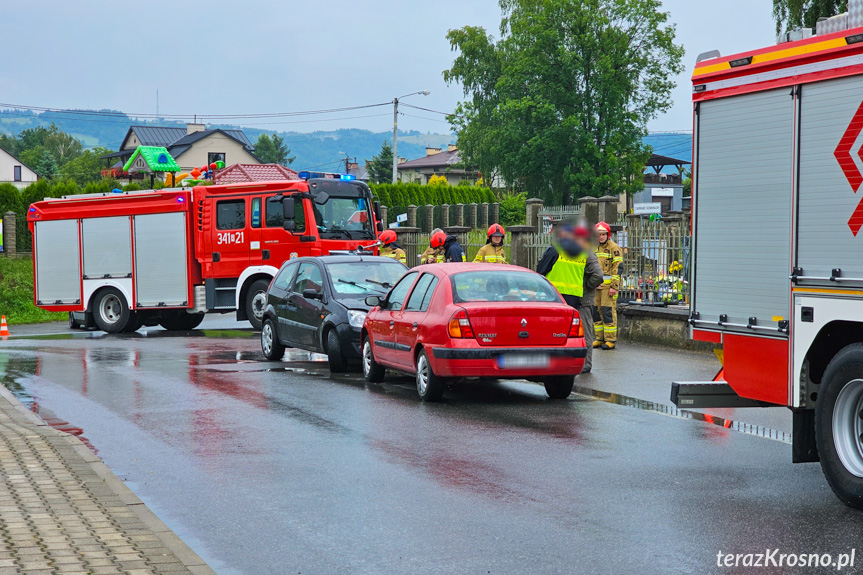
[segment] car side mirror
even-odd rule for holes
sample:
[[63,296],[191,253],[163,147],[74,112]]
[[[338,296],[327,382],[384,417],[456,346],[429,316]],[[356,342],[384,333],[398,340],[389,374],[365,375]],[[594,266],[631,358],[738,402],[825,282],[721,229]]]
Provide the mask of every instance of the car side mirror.
[[295,199],[292,197],[285,197],[282,199],[283,211],[283,219],[287,221],[288,220],[294,220],[295,212]]
[[295,231],[296,227],[296,223],[292,220],[286,220],[283,222],[283,226],[284,230],[291,232]]
[[301,293],[305,299],[313,299],[322,300],[323,296],[322,292],[319,292],[313,289],[306,289]]
[[379,296],[370,295],[365,298],[365,304],[370,307],[380,306],[382,302]]
[[382,232],[384,231],[383,224],[381,221],[378,221],[377,224],[377,230],[378,232]]
[[329,197],[329,195],[325,192],[321,191],[314,195],[314,202],[319,205],[323,205],[324,204],[328,201]]

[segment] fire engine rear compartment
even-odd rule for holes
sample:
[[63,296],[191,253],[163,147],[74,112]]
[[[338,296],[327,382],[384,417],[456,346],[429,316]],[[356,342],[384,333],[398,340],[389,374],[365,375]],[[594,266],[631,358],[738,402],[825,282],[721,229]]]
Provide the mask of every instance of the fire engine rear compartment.
[[82,310],[87,308],[94,293],[107,285],[121,290],[130,307],[137,309],[176,307],[189,307],[188,271],[190,252],[186,239],[186,212],[171,212],[139,215],[40,221],[34,222],[34,247],[36,259],[36,299],[39,306],[71,306]]

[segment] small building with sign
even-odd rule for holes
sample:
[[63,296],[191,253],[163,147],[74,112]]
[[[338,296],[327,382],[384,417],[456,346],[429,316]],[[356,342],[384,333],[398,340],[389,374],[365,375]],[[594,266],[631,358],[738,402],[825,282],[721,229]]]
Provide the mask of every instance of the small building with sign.
[[[627,199],[628,203],[626,213],[647,214],[662,214],[674,211],[682,211],[684,207],[683,178],[683,167],[690,164],[689,160],[653,154],[647,164],[648,169],[644,175],[644,189]],[[674,168],[675,174],[666,168]]]

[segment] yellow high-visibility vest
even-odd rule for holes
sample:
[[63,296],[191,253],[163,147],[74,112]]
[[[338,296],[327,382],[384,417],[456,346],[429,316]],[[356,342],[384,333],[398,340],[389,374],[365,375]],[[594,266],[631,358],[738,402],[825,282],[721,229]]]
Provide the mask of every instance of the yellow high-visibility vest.
[[576,257],[569,256],[560,250],[558,250],[559,257],[546,277],[561,294],[582,297],[584,292],[584,275],[586,266],[587,256],[585,252]]

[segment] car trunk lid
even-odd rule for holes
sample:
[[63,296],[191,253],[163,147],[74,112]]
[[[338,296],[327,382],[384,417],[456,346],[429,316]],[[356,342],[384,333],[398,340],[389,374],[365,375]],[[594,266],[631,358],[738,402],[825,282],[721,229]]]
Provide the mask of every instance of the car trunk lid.
[[490,304],[484,303],[466,303],[460,304],[466,311],[474,334],[479,344],[483,346],[510,347],[565,346],[572,324],[573,308],[562,305],[536,304],[520,302]]

